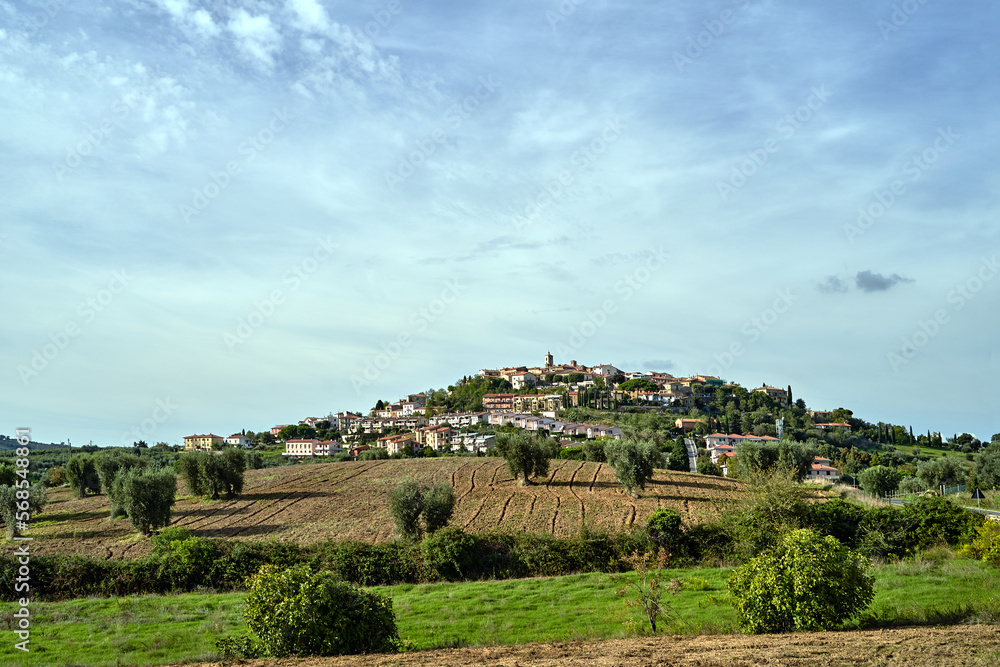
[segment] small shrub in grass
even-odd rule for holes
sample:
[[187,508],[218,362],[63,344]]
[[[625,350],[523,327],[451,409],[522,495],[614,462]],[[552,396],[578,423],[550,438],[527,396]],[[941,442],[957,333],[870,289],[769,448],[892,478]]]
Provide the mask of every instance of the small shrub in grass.
[[677,554],[682,550],[684,542],[684,536],[681,517],[676,511],[666,508],[658,508],[648,518],[646,531],[648,536],[655,544],[665,549],[672,554]]
[[[624,598],[627,607],[640,609],[644,617],[641,625],[629,619],[625,623],[627,634],[644,634],[640,629],[648,622],[651,634],[657,634],[657,624],[671,619],[673,612],[669,604],[662,599],[664,593],[669,590],[674,596],[682,587],[680,580],[674,579],[668,581],[664,579],[662,571],[670,557],[664,549],[658,548],[656,554],[636,552],[622,559],[627,566],[633,570],[633,574],[611,575],[611,580],[620,586],[616,594]],[[630,597],[634,592],[635,598]]]
[[807,528],[788,532],[776,547],[755,558],[734,572],[728,581],[739,624],[744,631],[752,634],[832,629],[863,611],[874,598],[874,577],[868,573],[869,563],[864,557],[842,545],[834,537],[818,535]]
[[397,652],[401,646],[390,599],[338,580],[329,572],[312,573],[306,566],[300,566],[284,570],[267,565],[251,578],[244,614],[247,625],[269,656],[313,655],[322,656]]
[[479,545],[474,537],[457,528],[445,528],[430,536],[421,543],[420,547],[425,566],[430,570],[429,574],[451,580],[455,580],[467,575],[476,564]]

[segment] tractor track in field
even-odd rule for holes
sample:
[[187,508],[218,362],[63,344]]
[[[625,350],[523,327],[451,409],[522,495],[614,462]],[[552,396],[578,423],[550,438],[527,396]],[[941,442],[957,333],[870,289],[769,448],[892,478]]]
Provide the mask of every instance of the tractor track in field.
[[561,500],[559,495],[552,491],[553,490],[549,487],[554,480],[555,475],[558,469],[551,472],[544,484],[545,490],[555,498],[556,506],[551,519],[551,533],[555,536],[558,517],[561,504]]
[[602,463],[597,463],[594,474],[593,478],[590,483],[588,491],[592,493],[594,490],[594,486],[596,482],[602,467]]
[[578,467],[573,472],[570,478],[568,488],[570,492],[576,499],[579,502],[581,514],[581,523],[585,522],[586,518],[586,508],[582,499],[573,488],[573,484],[576,476],[584,466],[586,463],[581,461]]
[[503,504],[501,512],[496,525],[499,528],[503,521],[505,517],[507,509],[511,501],[515,497],[516,493],[511,493],[507,498]]

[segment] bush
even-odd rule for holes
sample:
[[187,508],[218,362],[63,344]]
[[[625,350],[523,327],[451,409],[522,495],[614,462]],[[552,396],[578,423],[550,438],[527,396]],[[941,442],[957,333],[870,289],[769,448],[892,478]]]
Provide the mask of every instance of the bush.
[[49,468],[44,478],[45,485],[49,487],[56,487],[61,486],[67,483],[66,471],[65,468],[58,466],[53,466],[55,467]]
[[155,472],[145,471],[139,468],[132,468],[116,474],[111,492],[126,513],[133,528],[140,531],[144,535],[149,535],[152,530],[169,525],[171,510],[176,494],[176,478],[171,470],[163,470]]
[[392,610],[391,600],[387,597],[361,590],[350,584],[339,581],[329,572],[311,573],[307,567],[301,566],[282,571],[273,565],[263,567],[251,580],[244,611],[244,616],[249,629],[260,641],[260,645],[273,657],[316,655],[321,656],[397,652],[401,645]]
[[0,485],[0,519],[2,519],[6,529],[6,538],[11,539],[20,535],[20,531],[17,527],[18,521],[25,520],[24,512],[28,514],[29,518],[42,510],[47,500],[46,490],[42,483],[31,484],[28,488],[19,488],[7,485]]
[[18,480],[16,472],[16,468],[14,464],[9,462],[0,463],[0,486],[14,486]]
[[81,453],[72,456],[67,462],[66,469],[67,479],[72,488],[76,490],[80,498],[86,497],[88,490],[98,494],[102,490],[92,454]]
[[657,445],[651,441],[639,441],[626,439],[607,443],[605,449],[608,464],[614,468],[617,479],[633,497],[637,497],[640,489],[645,490],[646,484],[652,477],[654,469],[663,467],[663,454]]
[[721,522],[730,536],[734,556],[741,561],[745,561],[774,546],[780,541],[784,533],[804,527],[809,515],[809,506],[804,500],[808,491],[795,482],[795,474],[791,469],[764,474],[755,474],[750,477],[748,486],[738,499],[726,504]]
[[666,508],[658,508],[650,516],[647,521],[646,533],[652,542],[674,556],[680,555],[684,542],[684,536],[681,517],[676,511]]
[[451,580],[456,580],[462,578],[475,566],[477,559],[478,545],[476,539],[457,528],[446,528],[425,539],[420,546],[424,563],[431,575]]
[[722,469],[710,458],[712,457],[705,455],[707,456],[698,457],[697,462],[697,471],[699,474],[715,476],[722,476]]
[[960,551],[961,555],[980,559],[985,563],[995,568],[1000,568],[1000,522],[994,521],[985,521],[978,529],[973,540]]
[[757,557],[733,573],[728,582],[740,626],[744,631],[755,634],[764,633],[833,629],[865,609],[874,598],[874,577],[868,574],[869,563],[864,557],[842,545],[833,537],[822,537],[807,528],[788,533],[776,548]]
[[363,451],[358,455],[357,460],[359,461],[382,460],[386,460],[390,458],[388,451],[384,448],[378,447],[373,447],[373,448]]
[[943,497],[925,497],[904,506],[900,512],[909,523],[910,550],[922,549],[943,541],[953,546],[969,540],[977,528],[986,520],[984,516],[961,508]]

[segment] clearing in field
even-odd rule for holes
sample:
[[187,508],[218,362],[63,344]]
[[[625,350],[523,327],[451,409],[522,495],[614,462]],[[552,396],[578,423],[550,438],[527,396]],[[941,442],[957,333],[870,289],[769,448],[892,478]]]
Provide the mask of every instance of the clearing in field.
[[[656,507],[674,508],[687,524],[696,524],[715,516],[718,506],[739,494],[738,482],[710,476],[659,471],[638,500],[625,493],[607,465],[591,462],[552,460],[549,475],[532,486],[521,486],[510,476],[503,459],[468,457],[323,463],[248,471],[243,494],[232,500],[209,501],[186,495],[186,488],[181,480],[171,525],[188,528],[197,536],[258,540],[274,539],[305,544],[331,539],[377,542],[392,540],[394,527],[388,511],[387,491],[407,478],[429,483],[448,482],[454,487],[457,501],[451,524],[475,533],[492,530],[540,532],[565,537],[576,534],[584,523],[592,530],[614,532],[643,524]],[[102,557],[137,557],[149,554],[149,542],[135,534],[125,518],[109,521],[106,496],[76,499],[67,488],[50,491],[50,503],[31,528],[38,553],[72,553]]]

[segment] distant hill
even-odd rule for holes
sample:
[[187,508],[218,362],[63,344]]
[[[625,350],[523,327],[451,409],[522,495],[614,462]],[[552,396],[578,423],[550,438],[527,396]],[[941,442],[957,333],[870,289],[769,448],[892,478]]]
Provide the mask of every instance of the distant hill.
[[[28,446],[33,451],[58,450],[70,449],[70,446],[66,445],[42,443],[31,441]],[[16,438],[5,435],[0,435],[0,452],[11,451],[19,447],[19,445]]]

